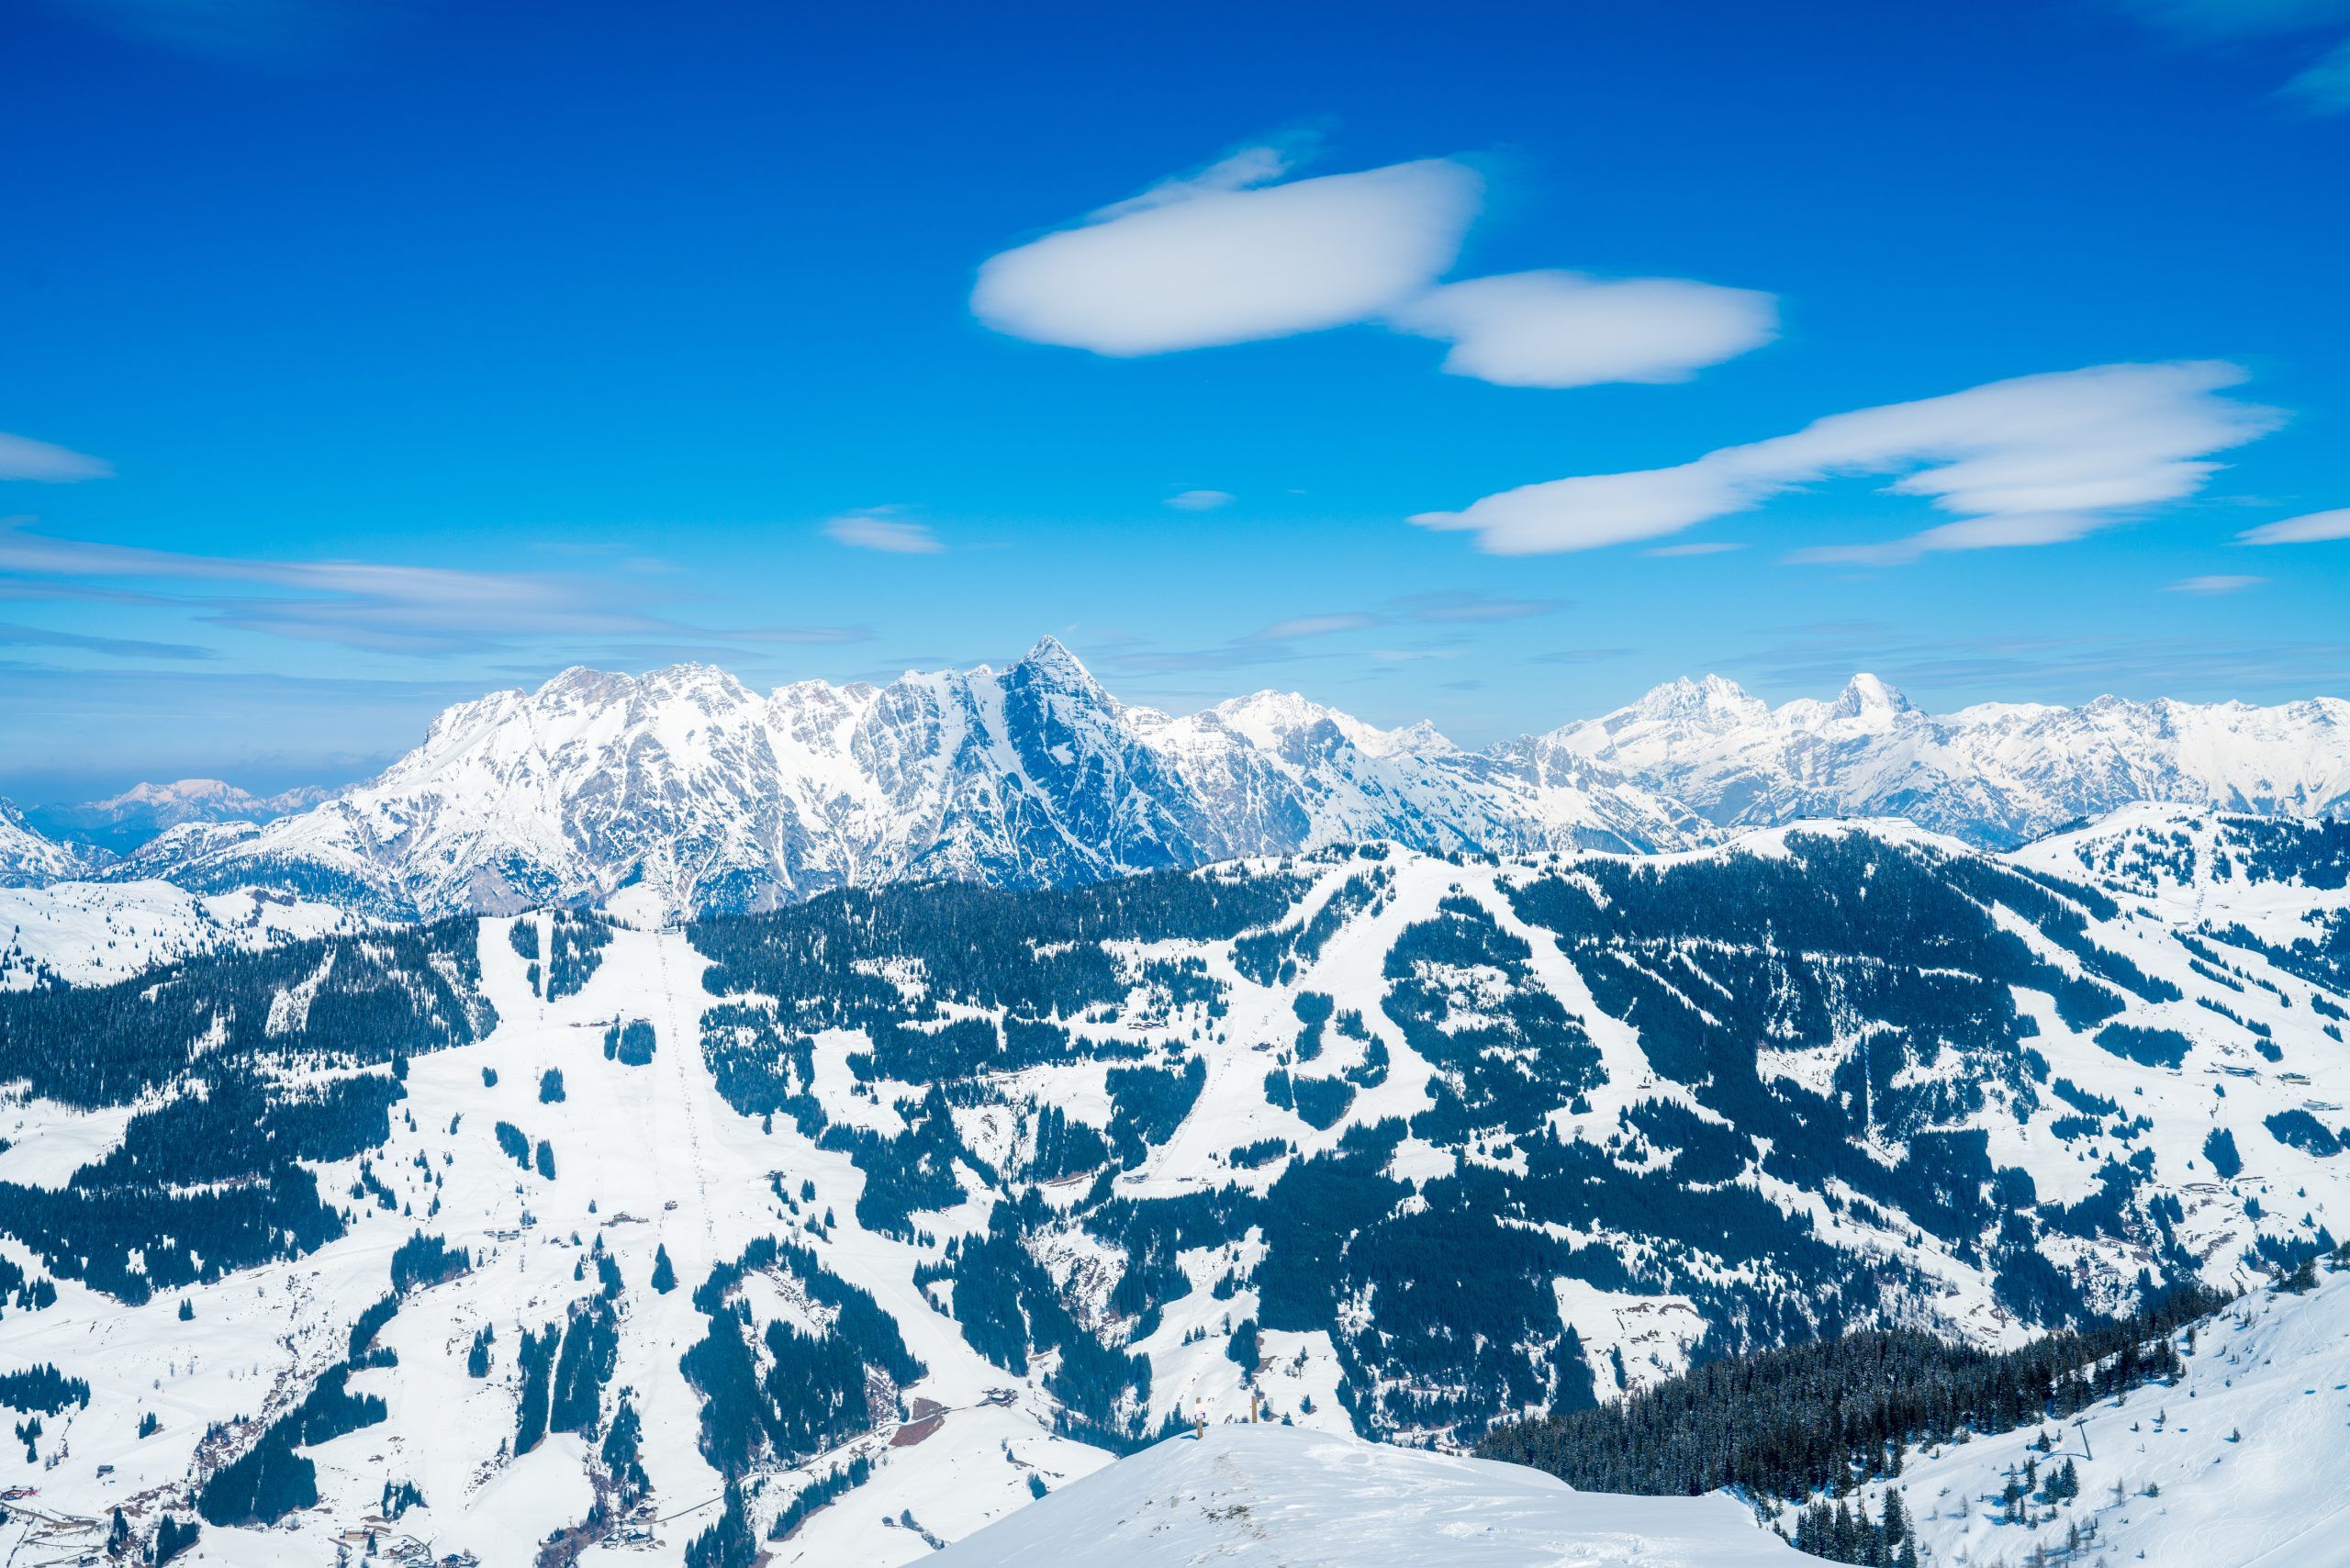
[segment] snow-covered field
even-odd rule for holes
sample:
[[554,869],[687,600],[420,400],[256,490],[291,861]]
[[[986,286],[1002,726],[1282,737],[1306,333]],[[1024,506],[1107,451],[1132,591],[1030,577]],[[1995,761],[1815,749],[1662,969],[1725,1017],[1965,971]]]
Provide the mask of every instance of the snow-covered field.
[[1273,1424],[1208,1426],[1203,1435],[1174,1438],[1122,1461],[935,1556],[936,1568],[1185,1568],[1223,1562],[1293,1568],[1766,1568],[1811,1561],[1756,1527],[1749,1511],[1729,1497],[1659,1498],[1575,1492],[1549,1475],[1521,1466],[1424,1452]]

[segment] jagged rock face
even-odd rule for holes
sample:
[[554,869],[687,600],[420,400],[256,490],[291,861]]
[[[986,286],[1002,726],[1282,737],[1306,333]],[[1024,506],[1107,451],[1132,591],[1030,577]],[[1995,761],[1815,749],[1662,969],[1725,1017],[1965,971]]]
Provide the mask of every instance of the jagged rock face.
[[[1379,839],[1432,851],[1670,850],[1708,843],[1725,830],[1815,818],[1899,817],[1979,846],[2011,847],[2079,819],[2144,799],[2265,813],[2339,814],[2350,801],[2350,703],[2327,698],[2276,708],[2099,700],[2078,709],[1996,704],[1930,716],[1874,677],[1857,676],[1837,699],[1769,706],[1722,678],[1673,681],[1605,718],[1468,752],[1423,724],[1388,732],[1297,696],[1261,691],[1181,718],[1118,701],[1067,649],[1047,638],[1010,668],[911,674],[886,687],[798,682],[762,697],[722,671],[688,664],[633,677],[575,667],[533,692],[498,692],[442,713],[421,745],[373,781],[264,825],[188,817],[102,874],[162,878],[200,891],[263,886],[391,915],[490,913],[599,899],[637,885],[675,913],[766,910],[843,887],[946,878],[1026,888]],[[10,823],[0,824],[0,876],[36,883],[91,873],[93,862]]]
[[2078,819],[2139,801],[2170,801],[2270,814],[2339,815],[2350,802],[2350,702],[2324,698],[2271,708],[2101,698],[2079,708],[1987,703],[1942,716],[1920,712],[1882,680],[1857,676],[1833,703],[1798,699],[1774,710],[1722,678],[1673,681],[1606,717],[1557,731],[1550,739],[1680,801],[1717,827],[1767,825],[1812,817],[1897,815],[1977,844],[2010,847]]
[[39,886],[81,874],[86,868],[83,858],[66,847],[51,841],[29,824],[13,802],[0,798],[0,887]]
[[674,911],[761,910],[844,886],[945,878],[1030,887],[1378,837],[1431,848],[1676,847],[1695,841],[1696,821],[1586,759],[1538,742],[1493,753],[1463,753],[1424,728],[1391,734],[1300,699],[1262,694],[1182,719],[1120,704],[1061,644],[1047,639],[1010,669],[910,675],[886,688],[800,682],[762,698],[722,671],[688,665],[633,678],[575,668],[532,693],[501,692],[443,712],[421,745],[373,782],[244,836],[158,842],[142,872],[204,887],[274,882],[401,913],[498,912],[603,896],[641,882]]

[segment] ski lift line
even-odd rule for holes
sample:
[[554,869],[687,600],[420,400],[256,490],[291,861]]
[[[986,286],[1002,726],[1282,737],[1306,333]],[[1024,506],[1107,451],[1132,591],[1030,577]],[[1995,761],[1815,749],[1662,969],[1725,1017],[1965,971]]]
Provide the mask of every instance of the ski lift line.
[[723,1500],[724,1493],[669,1514],[658,1517],[655,1521],[655,1525],[663,1524],[698,1512]]

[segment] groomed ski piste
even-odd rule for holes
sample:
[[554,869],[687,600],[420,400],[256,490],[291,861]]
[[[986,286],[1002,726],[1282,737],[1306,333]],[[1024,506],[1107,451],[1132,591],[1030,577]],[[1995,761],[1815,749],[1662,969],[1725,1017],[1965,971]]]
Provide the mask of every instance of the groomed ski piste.
[[[678,935],[620,929],[582,993],[550,1004],[534,994],[501,920],[481,929],[484,984],[502,1024],[480,1044],[417,1058],[387,1144],[367,1161],[413,1216],[378,1214],[322,1251],[131,1306],[62,1280],[56,1306],[0,1327],[11,1366],[54,1361],[91,1382],[90,1405],[47,1418],[41,1466],[0,1457],[0,1487],[32,1486],[3,1538],[13,1545],[49,1516],[59,1545],[95,1546],[111,1507],[137,1497],[176,1505],[200,1444],[225,1459],[344,1354],[354,1313],[386,1294],[392,1250],[420,1228],[472,1251],[476,1266],[459,1280],[410,1294],[376,1339],[399,1363],[352,1374],[349,1389],[385,1399],[389,1419],[304,1450],[317,1466],[321,1504],[266,1530],[206,1529],[185,1562],[318,1565],[375,1535],[383,1552],[422,1562],[465,1551],[489,1565],[529,1563],[548,1534],[579,1523],[593,1504],[589,1444],[560,1432],[508,1463],[515,1423],[514,1345],[591,1289],[574,1276],[599,1235],[624,1280],[619,1363],[610,1386],[633,1391],[653,1505],[581,1561],[675,1561],[716,1516],[723,1482],[698,1451],[699,1405],[677,1361],[706,1329],[692,1288],[755,1238],[779,1236],[813,1248],[830,1271],[875,1295],[930,1375],[901,1394],[946,1408],[917,1445],[891,1448],[899,1422],[769,1484],[763,1499],[770,1515],[797,1486],[865,1454],[877,1468],[853,1502],[818,1510],[789,1541],[768,1543],[775,1563],[900,1563],[931,1554],[924,1534],[958,1538],[1029,1500],[1032,1473],[1054,1486],[1101,1467],[1108,1454],[1054,1436],[1044,1395],[981,1359],[912,1282],[916,1249],[859,1230],[851,1216],[863,1179],[844,1155],[818,1148],[779,1119],[771,1134],[730,1109],[713,1088],[699,1046],[702,958]],[[64,1159],[29,1160],[62,1126],[0,1153],[0,1178],[59,1182],[105,1150],[84,1141]],[[648,1017],[659,1038],[652,1064],[630,1068],[604,1058],[604,1027],[616,1016]],[[499,1119],[552,1146],[557,1179],[520,1170],[495,1140]],[[815,1183],[816,1198],[793,1218],[770,1182],[774,1171]],[[380,1512],[385,1485],[409,1482],[426,1501],[392,1522]],[[467,1376],[466,1350],[484,1325],[495,1332],[492,1376]],[[664,1294],[650,1285],[657,1249],[670,1256],[679,1285]],[[357,1161],[319,1169],[322,1192],[357,1181]],[[565,1099],[541,1103],[541,1074],[562,1070]],[[829,1208],[841,1217],[824,1240],[804,1224]],[[207,1426],[234,1414],[249,1418],[207,1437]],[[35,1260],[12,1239],[0,1244],[20,1264]],[[136,1428],[151,1411],[161,1429],[141,1439]]]
[[1527,1467],[1369,1443],[1346,1436],[1264,1424],[1210,1426],[1201,1434],[1174,1437],[1076,1484],[934,1557],[936,1568],[1178,1568],[1224,1562],[1297,1568],[1782,1568],[1814,1561],[1755,1528],[1749,1511],[1730,1497],[1661,1498],[1581,1493]]

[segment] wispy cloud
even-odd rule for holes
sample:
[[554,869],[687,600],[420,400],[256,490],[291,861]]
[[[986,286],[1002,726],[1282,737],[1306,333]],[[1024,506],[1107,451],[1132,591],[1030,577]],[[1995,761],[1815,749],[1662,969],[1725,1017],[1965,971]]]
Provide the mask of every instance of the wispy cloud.
[[2050,543],[2073,539],[2196,492],[2218,466],[2211,455],[2258,438],[2282,420],[2280,412],[2220,396],[2245,377],[2236,366],[2206,362],[2103,366],[1998,382],[1951,395],[1822,418],[1795,434],[1719,450],[1677,467],[1551,480],[1490,496],[1458,512],[1428,512],[1410,520],[1423,527],[1472,532],[1486,553],[1515,554],[1586,550],[1671,534],[1708,521],[1750,510],[1782,494],[1830,477],[1896,474],[1889,493],[1925,498],[1955,520],[1899,540],[1806,550],[1801,559],[1892,565],[1936,551]]
[[0,623],[0,646],[47,647],[94,653],[117,657],[151,658],[178,661],[198,661],[215,657],[213,651],[195,644],[100,636],[13,623]]
[[1775,333],[1775,303],[1769,295],[1680,279],[1600,279],[1565,271],[1537,271],[1441,284],[1483,203],[1483,179],[1458,159],[1426,159],[1348,174],[1290,179],[1306,145],[1249,147],[1197,174],[1163,182],[1136,197],[990,258],[980,267],[970,305],[979,320],[1008,335],[1123,357],[1234,344],[1369,322],[1451,344],[1444,370],[1508,386],[1562,387],[1613,381],[1671,382],[1767,342]]
[[1693,542],[1653,547],[1641,553],[1648,556],[1662,558],[1697,557],[1738,551],[1746,547],[1741,542],[1708,541],[1705,542]]
[[1176,510],[1191,511],[1202,511],[1220,509],[1232,503],[1235,498],[1231,493],[1215,489],[1195,488],[1180,491],[1169,497],[1164,504]]
[[[2329,32],[2350,26],[2350,0],[2116,0],[2121,8],[2182,44],[2205,48],[2240,48],[2255,40],[2286,40],[2286,47],[2313,32]],[[2313,113],[2331,114],[2350,110],[2350,39],[2344,39],[2297,73],[2278,90],[2278,96]]]
[[502,573],[348,560],[306,561],[210,555],[61,538],[28,532],[19,519],[0,521],[0,575],[28,578],[61,597],[119,598],[119,584],[234,584],[284,590],[273,593],[141,596],[147,602],[178,604],[206,622],[226,628],[386,652],[436,654],[491,648],[526,636],[631,633],[666,629],[666,623],[619,601],[620,588],[607,582],[545,574]]
[[1301,646],[1359,633],[1419,628],[1438,642],[1412,647],[1376,647],[1346,655],[1386,664],[1459,655],[1457,640],[1468,634],[1464,628],[1550,614],[1567,608],[1567,600],[1489,595],[1468,590],[1437,590],[1394,598],[1371,609],[1322,611],[1282,618],[1221,644],[1190,649],[1158,649],[1132,640],[1108,645],[1104,663],[1120,668],[1147,674],[1213,670],[1339,656]]
[[110,476],[114,471],[109,464],[51,443],[0,431],[0,480],[29,480],[44,482],[69,482]]
[[296,66],[364,39],[406,7],[387,0],[51,0],[58,7],[130,38],[194,54],[259,66]]
[[1386,624],[1382,617],[1369,612],[1350,611],[1298,616],[1277,621],[1241,639],[1245,644],[1278,643],[1375,628]]
[[942,553],[946,547],[926,525],[907,517],[900,507],[880,507],[855,510],[834,517],[823,523],[823,532],[836,543],[853,548],[897,554],[926,554]]
[[2178,579],[2166,586],[2165,591],[2207,597],[2223,596],[2242,592],[2266,581],[2266,577],[2245,575],[2203,575]]
[[1634,650],[1619,647],[1605,648],[1582,648],[1553,650],[1533,655],[1528,662],[1543,665],[1578,666],[1606,661],[1629,655]]
[[822,625],[807,625],[740,629],[712,633],[722,640],[729,642],[800,645],[842,645],[871,641],[876,634],[871,628],[858,625],[832,626]]
[[2350,111],[2350,40],[2345,40],[2288,81],[2280,91],[2280,95],[2316,114],[2333,114]]
[[2259,545],[2313,543],[2350,539],[2350,507],[2316,512],[2260,525],[2237,535],[2240,543]]
[[1404,596],[1388,601],[1383,613],[1395,620],[1431,622],[1488,622],[1516,621],[1555,613],[1568,607],[1567,599],[1496,596],[1464,590],[1440,590]]

